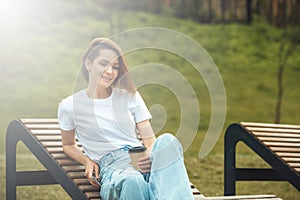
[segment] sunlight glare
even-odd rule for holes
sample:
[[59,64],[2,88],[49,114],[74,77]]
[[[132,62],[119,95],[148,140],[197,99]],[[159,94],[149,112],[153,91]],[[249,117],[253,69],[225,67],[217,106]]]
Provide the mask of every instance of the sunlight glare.
[[25,2],[27,1],[17,0],[0,0],[0,21],[2,25],[2,26],[6,27],[17,26],[21,24],[26,14],[26,6]]

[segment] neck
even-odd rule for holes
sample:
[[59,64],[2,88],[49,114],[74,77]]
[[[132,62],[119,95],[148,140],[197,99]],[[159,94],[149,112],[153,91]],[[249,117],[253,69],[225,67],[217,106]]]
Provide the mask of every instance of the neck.
[[103,99],[107,98],[111,95],[112,91],[112,88],[111,87],[107,88],[99,88],[101,87],[96,88],[88,87],[87,90],[87,94],[89,98],[96,99]]

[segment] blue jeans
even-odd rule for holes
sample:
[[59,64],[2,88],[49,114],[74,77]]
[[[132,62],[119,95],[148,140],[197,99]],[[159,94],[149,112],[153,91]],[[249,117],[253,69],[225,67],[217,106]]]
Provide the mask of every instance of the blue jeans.
[[194,199],[190,186],[190,184],[183,160],[183,154],[181,145],[177,139],[171,134],[164,134],[159,136],[155,142],[152,150],[151,157],[152,165],[150,173],[144,174],[134,169],[130,162],[130,158],[128,152],[129,146],[116,150],[104,156],[99,162],[101,183],[100,195],[103,200],[113,200],[117,199],[124,200],[170,200],[175,199],[186,200],[190,200]]

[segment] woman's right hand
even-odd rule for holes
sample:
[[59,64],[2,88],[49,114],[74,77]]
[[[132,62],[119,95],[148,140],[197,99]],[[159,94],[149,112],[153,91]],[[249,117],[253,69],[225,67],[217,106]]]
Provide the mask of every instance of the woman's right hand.
[[99,178],[99,168],[98,164],[91,160],[90,158],[83,154],[82,150],[77,147],[75,135],[75,130],[68,130],[70,131],[61,130],[62,141],[63,151],[69,156],[80,163],[84,164],[85,168],[85,175],[88,179],[91,184],[97,187],[99,187],[99,186],[93,179],[93,174],[98,180]]
[[93,161],[89,159],[88,158],[85,164],[85,175],[88,179],[91,184],[99,188],[100,186],[93,180],[93,176],[97,179],[99,180],[99,168],[98,164]]

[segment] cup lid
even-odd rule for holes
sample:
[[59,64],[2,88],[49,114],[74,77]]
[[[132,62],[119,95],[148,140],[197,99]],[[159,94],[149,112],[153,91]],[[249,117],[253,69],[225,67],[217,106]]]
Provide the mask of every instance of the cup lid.
[[135,147],[131,147],[128,152],[131,153],[135,153],[144,152],[147,148],[143,146],[139,146]]

